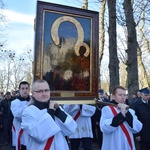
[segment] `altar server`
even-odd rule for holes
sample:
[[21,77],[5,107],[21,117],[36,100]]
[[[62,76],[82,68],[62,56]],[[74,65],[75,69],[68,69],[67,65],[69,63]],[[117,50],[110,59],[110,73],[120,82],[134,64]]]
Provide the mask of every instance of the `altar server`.
[[64,111],[58,104],[56,101],[50,101],[50,89],[48,83],[44,80],[37,80],[33,82],[32,89],[32,93],[34,100],[33,104],[26,108],[23,112],[22,118],[22,122],[21,126],[25,132],[29,135],[28,150],[69,150],[68,144],[66,140],[65,136],[67,136],[74,133],[77,126],[76,122],[74,121],[72,117],[65,112]]
[[26,146],[28,142],[28,137],[26,133],[21,129],[22,113],[24,108],[26,108],[29,104],[31,100],[30,95],[29,97],[30,86],[28,82],[24,81],[22,81],[19,85],[19,95],[16,99],[11,102],[11,110],[14,117],[13,121],[12,130],[12,145],[16,147],[14,148],[17,150],[26,150]]
[[71,144],[71,150],[79,150],[80,143],[82,140],[82,145],[84,150],[92,150],[92,140],[93,136],[92,129],[91,116],[93,116],[95,112],[96,109],[95,106],[88,105],[84,104],[80,105],[77,104],[73,105],[67,105],[67,104],[63,106],[66,112],[67,112],[73,117],[77,124],[78,125],[74,134],[70,135],[69,137]]
[[142,123],[138,120],[134,110],[130,109],[125,103],[126,97],[126,92],[125,88],[121,86],[116,86],[118,87],[115,87],[112,93],[113,95],[113,99],[111,102],[111,103],[116,104],[117,107],[111,106],[113,105],[106,106],[102,108],[102,115],[100,121],[100,126],[101,130],[103,133],[103,137],[102,150],[135,150],[135,146],[134,141],[133,134],[139,132],[142,128]]

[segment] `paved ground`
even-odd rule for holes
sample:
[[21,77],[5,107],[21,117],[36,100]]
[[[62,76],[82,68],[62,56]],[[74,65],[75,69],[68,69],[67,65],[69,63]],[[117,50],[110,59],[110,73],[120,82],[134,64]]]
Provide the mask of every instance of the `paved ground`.
[[[11,142],[10,141],[8,145],[6,145],[4,144],[3,138],[3,134],[1,130],[0,130],[0,150],[13,150],[15,149],[11,146]],[[100,148],[99,148],[97,143],[95,141],[93,144],[93,150],[100,150]],[[136,147],[136,150],[139,150],[139,145],[136,141],[135,143]],[[82,145],[80,149],[81,150],[83,150]],[[3,142],[3,145],[1,145],[2,144]]]
[[[1,128],[0,131],[0,150],[13,150],[15,149],[11,146],[11,142],[9,142],[8,145],[5,145],[4,142],[4,138],[3,133]],[[11,141],[11,139],[9,140]],[[10,135],[10,137],[11,137],[11,136]]]
[[[11,142],[7,143],[9,144],[7,145],[4,144],[3,134],[1,130],[0,131],[0,150],[14,150],[13,146],[12,148]],[[93,150],[100,150],[98,147],[98,145],[95,141],[93,144]],[[84,150],[82,148],[82,145],[80,149],[80,150]],[[2,144],[3,144],[3,145],[2,146]]]
[[14,148],[12,148],[9,144],[8,146],[4,146],[0,147],[0,150],[14,150]]
[[[0,147],[0,150],[13,150],[15,149],[11,146],[10,142],[7,146],[4,145]],[[98,145],[95,143],[93,143],[93,150],[99,150]],[[83,150],[81,147],[80,150]]]

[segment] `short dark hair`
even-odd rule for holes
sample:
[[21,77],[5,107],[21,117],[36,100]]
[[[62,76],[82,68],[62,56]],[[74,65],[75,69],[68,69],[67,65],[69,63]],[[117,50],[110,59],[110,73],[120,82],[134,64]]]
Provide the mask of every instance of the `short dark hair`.
[[26,85],[30,86],[28,82],[26,81],[22,81],[21,83],[20,81],[19,88],[20,90],[21,86],[21,85],[28,84]]
[[11,95],[11,93],[10,92],[6,92],[5,96],[6,95]]

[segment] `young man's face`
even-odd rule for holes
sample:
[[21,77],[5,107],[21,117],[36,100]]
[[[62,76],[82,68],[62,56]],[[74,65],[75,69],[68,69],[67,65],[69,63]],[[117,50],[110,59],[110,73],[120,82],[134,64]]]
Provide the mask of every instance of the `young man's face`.
[[113,95],[113,99],[118,103],[125,103],[126,97],[126,91],[122,89],[118,89],[117,88],[116,93],[117,94]]
[[131,96],[134,98],[138,97],[134,94]]
[[35,99],[42,102],[47,102],[50,98],[50,90],[49,86],[47,82],[42,82],[44,83],[36,83],[35,89],[32,91],[32,94]]
[[29,94],[30,89],[28,84],[22,84],[20,87],[19,92],[21,97],[27,98]]
[[139,92],[137,92],[137,96],[140,97],[141,97],[141,93]]
[[12,93],[12,96],[16,96],[16,92],[14,90]]
[[11,94],[8,94],[4,97],[8,100],[12,99],[11,98]]

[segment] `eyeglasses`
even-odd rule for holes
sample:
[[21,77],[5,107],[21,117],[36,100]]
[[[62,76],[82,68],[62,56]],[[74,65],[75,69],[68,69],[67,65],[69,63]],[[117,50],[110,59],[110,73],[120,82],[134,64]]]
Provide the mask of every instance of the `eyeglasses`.
[[46,89],[44,90],[33,91],[35,92],[41,94],[45,92],[46,93],[50,92],[50,90],[48,89]]

